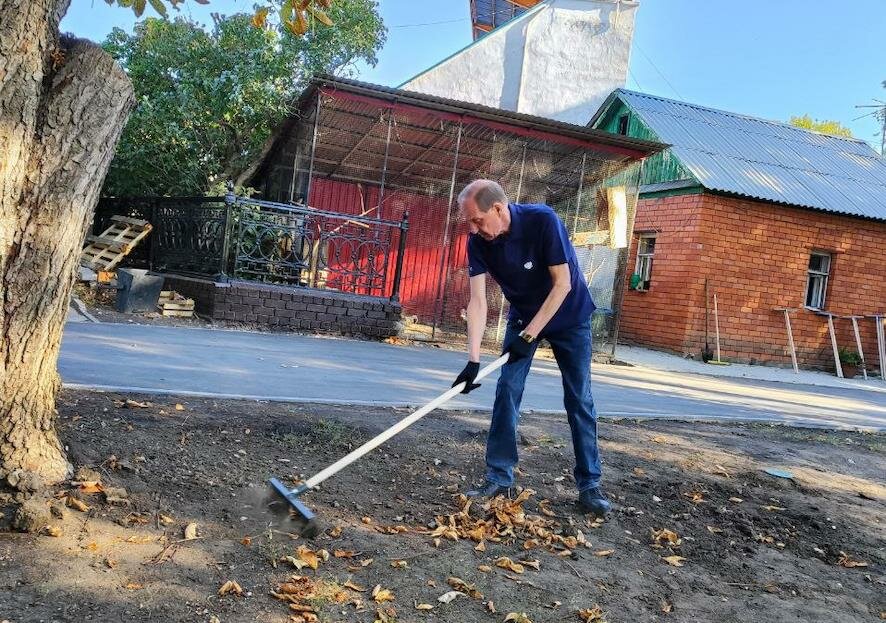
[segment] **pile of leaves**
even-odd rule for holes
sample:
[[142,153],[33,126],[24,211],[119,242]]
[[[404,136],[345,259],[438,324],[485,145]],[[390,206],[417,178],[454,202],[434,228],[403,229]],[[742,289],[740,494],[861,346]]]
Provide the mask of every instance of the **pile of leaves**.
[[[547,501],[543,500],[537,505],[542,515],[528,514],[524,508],[525,503],[536,493],[526,488],[514,500],[499,495],[482,505],[482,515],[478,517],[471,513],[473,502],[463,495],[457,496],[458,513],[435,517],[436,528],[427,532],[434,540],[435,547],[440,545],[440,539],[452,540],[467,539],[477,543],[475,549],[482,552],[486,550],[486,542],[510,544],[521,541],[524,550],[543,548],[560,556],[568,556],[580,546],[591,547],[581,530],[570,527],[568,531],[555,519],[556,515],[550,509]],[[593,521],[589,527],[598,527],[602,521]]]

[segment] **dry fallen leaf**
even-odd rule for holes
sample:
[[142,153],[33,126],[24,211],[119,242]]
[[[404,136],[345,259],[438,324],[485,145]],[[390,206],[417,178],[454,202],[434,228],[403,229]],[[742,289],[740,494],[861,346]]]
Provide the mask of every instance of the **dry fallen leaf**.
[[141,590],[144,588],[141,584],[134,582],[129,582],[123,587],[127,590]]
[[293,566],[296,569],[300,571],[307,566],[307,563],[300,559],[290,555],[286,555],[279,559],[283,562],[286,562]]
[[742,503],[743,501],[743,499],[742,498],[734,497],[730,497],[729,500],[730,502],[737,503]]
[[601,550],[594,552],[594,555],[600,557],[605,557],[609,556],[614,553],[614,550],[609,549],[611,550]]
[[710,533],[714,534],[718,534],[723,532],[722,528],[710,526],[706,526],[707,529]]
[[485,541],[481,541],[478,545],[474,547],[474,550],[481,552],[485,552],[486,550],[486,546]]
[[646,475],[646,471],[641,468],[637,467],[636,467],[632,470],[634,475],[639,476],[644,476]]
[[381,585],[377,585],[373,588],[372,595],[373,599],[377,602],[394,601],[395,598],[393,594],[390,590],[382,588]]
[[232,580],[228,580],[222,585],[218,591],[218,595],[223,596],[229,594],[233,594],[238,596],[242,596],[243,592],[242,588],[237,582]]
[[242,545],[246,546],[250,546],[252,541],[252,540],[250,536],[246,536],[240,541]]
[[125,401],[117,400],[113,401],[118,408],[147,408],[151,406],[151,403],[147,402],[140,402],[130,399],[126,399]]
[[369,524],[372,523],[372,518],[367,516],[365,516],[361,518],[361,522],[365,524]]
[[350,580],[347,580],[342,586],[351,590],[358,592],[365,592],[367,589],[358,585],[354,583]]
[[358,554],[354,551],[350,550],[335,550],[333,554],[335,558],[352,558]]
[[721,474],[727,478],[731,478],[731,477],[728,471],[722,466],[718,464],[717,463],[714,467],[713,473],[717,474]]
[[403,569],[408,567],[407,561],[403,560],[395,560],[390,562],[391,567],[399,569]]
[[455,599],[459,596],[463,596],[465,594],[458,591],[450,591],[445,593],[437,598],[438,601],[442,603],[449,603]]
[[671,566],[679,567],[683,566],[683,561],[686,560],[685,558],[677,555],[674,555],[661,558]]
[[447,578],[447,583],[455,590],[466,594],[475,599],[482,599],[483,595],[473,584],[469,584],[460,578],[452,576]]
[[555,513],[547,506],[551,503],[547,500],[542,500],[538,505],[539,509],[543,515],[550,517],[556,517],[556,513]]
[[651,439],[654,443],[667,443],[668,441],[666,437],[662,436],[656,436]]
[[516,623],[532,623],[525,613],[521,613],[511,612],[506,615],[505,620],[504,618],[505,623],[511,622]]
[[673,608],[673,604],[666,599],[662,599],[660,602],[660,608],[661,612],[666,614],[671,612]]
[[336,538],[340,537],[343,531],[343,526],[337,525],[326,532],[331,538]]
[[184,530],[184,540],[192,540],[197,538],[197,524],[192,522],[192,523],[187,524]]
[[149,543],[155,540],[155,537],[149,535],[145,535],[139,536],[133,535],[124,540],[128,543],[139,544],[144,544]]
[[422,611],[428,611],[433,609],[433,605],[424,603],[420,604],[416,603],[415,605],[415,609]]
[[520,564],[530,567],[538,571],[540,570],[540,561],[536,560],[530,560],[519,560]]
[[493,601],[489,600],[485,605],[487,610],[491,613],[495,614],[496,612],[495,606]]
[[653,546],[660,547],[663,545],[676,546],[680,545],[682,541],[676,533],[666,528],[659,530],[652,529]]
[[57,537],[62,537],[63,533],[62,529],[56,526],[45,526],[45,532],[48,536]]
[[166,526],[170,525],[175,522],[173,518],[164,514],[158,514],[158,521],[161,525]]
[[766,505],[762,507],[764,510],[771,511],[780,511],[787,510],[785,509],[787,508],[778,506],[770,505]]
[[185,409],[185,407],[180,403],[176,403],[175,406],[175,410],[178,411],[184,411]]
[[103,491],[103,488],[99,482],[95,481],[83,481],[78,483],[78,488],[82,493],[91,494],[99,493]]
[[478,565],[478,570],[482,572],[487,573],[492,571],[492,567],[491,567],[487,565],[480,565],[479,567]]
[[368,558],[360,561],[360,566],[362,567],[366,567],[372,564],[374,559],[372,558]]
[[317,570],[319,566],[319,560],[318,553],[304,546],[300,546],[296,552],[299,559],[312,569]]
[[857,561],[852,559],[844,552],[840,550],[840,557],[838,560],[837,564],[842,567],[847,568],[868,567],[869,563],[862,561]]
[[71,496],[67,496],[66,503],[67,506],[75,509],[81,512],[88,512],[90,509],[90,507],[77,498]]
[[583,623],[605,623],[603,612],[599,605],[596,605],[592,608],[579,610],[578,614]]
[[506,557],[499,557],[495,562],[496,566],[512,571],[516,573],[520,574],[524,573],[524,566],[511,560],[510,558]]

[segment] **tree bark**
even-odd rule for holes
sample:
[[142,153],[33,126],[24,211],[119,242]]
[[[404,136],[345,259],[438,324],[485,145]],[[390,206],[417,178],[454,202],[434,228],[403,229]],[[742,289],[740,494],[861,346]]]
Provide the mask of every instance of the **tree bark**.
[[0,298],[0,480],[20,490],[34,489],[66,479],[71,471],[55,429],[55,398],[60,384],[56,368],[62,332],[83,240],[117,142],[134,100],[130,81],[109,55],[91,42],[59,37],[58,25],[71,0],[0,0],[0,155]]

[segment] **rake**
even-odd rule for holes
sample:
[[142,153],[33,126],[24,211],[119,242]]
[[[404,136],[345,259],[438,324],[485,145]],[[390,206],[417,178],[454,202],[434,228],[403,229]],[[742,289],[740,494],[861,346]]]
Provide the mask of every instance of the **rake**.
[[[315,514],[299,497],[315,488],[323,482],[407,428],[435,409],[459,394],[465,387],[464,381],[451,388],[351,452],[294,488],[289,488],[277,478],[272,478],[268,481],[273,495],[271,506],[289,513],[290,509],[306,523],[300,533],[312,539],[320,530]],[[480,370],[475,380],[480,380],[498,369],[508,361],[509,355],[505,354]]]

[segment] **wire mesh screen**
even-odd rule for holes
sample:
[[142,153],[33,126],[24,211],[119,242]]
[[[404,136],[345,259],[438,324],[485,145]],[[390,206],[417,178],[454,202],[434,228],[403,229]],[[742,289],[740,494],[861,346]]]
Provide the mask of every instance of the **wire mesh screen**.
[[[304,105],[299,121],[288,132],[267,167],[262,187],[265,198],[273,201],[307,203],[310,208],[397,221],[408,211],[409,221],[400,284],[400,299],[408,328],[438,338],[463,339],[466,331],[464,312],[469,296],[466,248],[469,230],[456,205],[456,195],[469,182],[480,177],[498,180],[514,203],[545,203],[555,210],[569,230],[581,266],[599,310],[593,320],[597,348],[614,338],[637,194],[639,163],[621,153],[580,140],[505,123],[321,88],[316,98]],[[500,343],[508,310],[499,288],[487,279],[489,319],[486,341]]]

